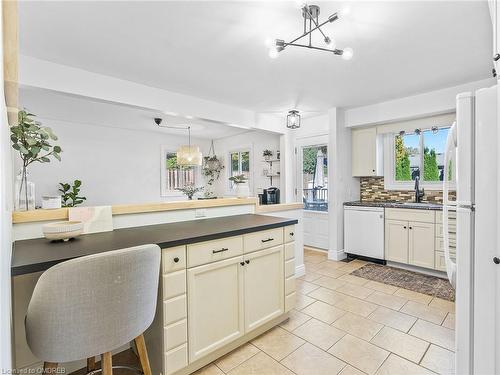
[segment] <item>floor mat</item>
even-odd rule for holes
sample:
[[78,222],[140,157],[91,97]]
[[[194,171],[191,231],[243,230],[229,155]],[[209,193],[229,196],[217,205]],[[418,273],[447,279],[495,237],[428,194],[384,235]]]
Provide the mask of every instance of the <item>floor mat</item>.
[[437,297],[451,301],[455,301],[455,291],[447,279],[426,275],[411,271],[393,267],[375,264],[368,264],[350,273],[352,275],[379,282],[399,287],[413,291]]

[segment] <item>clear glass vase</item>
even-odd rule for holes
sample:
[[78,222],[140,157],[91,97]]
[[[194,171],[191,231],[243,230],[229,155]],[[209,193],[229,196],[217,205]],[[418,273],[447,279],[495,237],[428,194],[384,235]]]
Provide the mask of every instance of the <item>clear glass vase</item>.
[[15,184],[15,198],[14,207],[16,211],[26,211],[35,209],[35,184],[28,180],[28,172],[26,168],[21,169],[16,177]]

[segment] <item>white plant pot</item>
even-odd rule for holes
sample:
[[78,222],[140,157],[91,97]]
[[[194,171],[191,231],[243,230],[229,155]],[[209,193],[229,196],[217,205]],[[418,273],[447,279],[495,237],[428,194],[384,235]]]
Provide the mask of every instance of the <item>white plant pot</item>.
[[248,198],[250,194],[249,187],[250,186],[246,183],[242,183],[244,184],[236,184],[236,194],[237,198]]

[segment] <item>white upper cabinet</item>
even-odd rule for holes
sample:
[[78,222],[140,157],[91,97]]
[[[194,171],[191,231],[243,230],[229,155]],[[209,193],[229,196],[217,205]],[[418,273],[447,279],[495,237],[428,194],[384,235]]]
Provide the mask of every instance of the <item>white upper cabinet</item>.
[[382,163],[382,152],[381,143],[377,136],[377,132],[375,127],[359,129],[352,129],[352,177],[375,176],[383,176]]

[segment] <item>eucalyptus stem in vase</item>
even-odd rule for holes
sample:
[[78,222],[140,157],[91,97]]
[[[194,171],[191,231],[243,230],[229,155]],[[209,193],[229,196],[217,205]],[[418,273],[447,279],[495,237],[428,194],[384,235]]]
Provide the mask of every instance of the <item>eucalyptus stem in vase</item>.
[[35,162],[43,163],[47,163],[51,161],[51,157],[61,160],[60,154],[62,150],[60,146],[51,144],[51,141],[57,141],[57,137],[49,127],[44,127],[33,119],[34,115],[24,110],[18,112],[18,124],[10,127],[12,148],[18,152],[22,162],[22,169],[20,173],[20,181],[16,181],[16,191],[15,210],[25,210],[34,209],[35,203],[34,190],[34,186],[31,182],[31,190],[28,185],[27,172],[28,166]]

